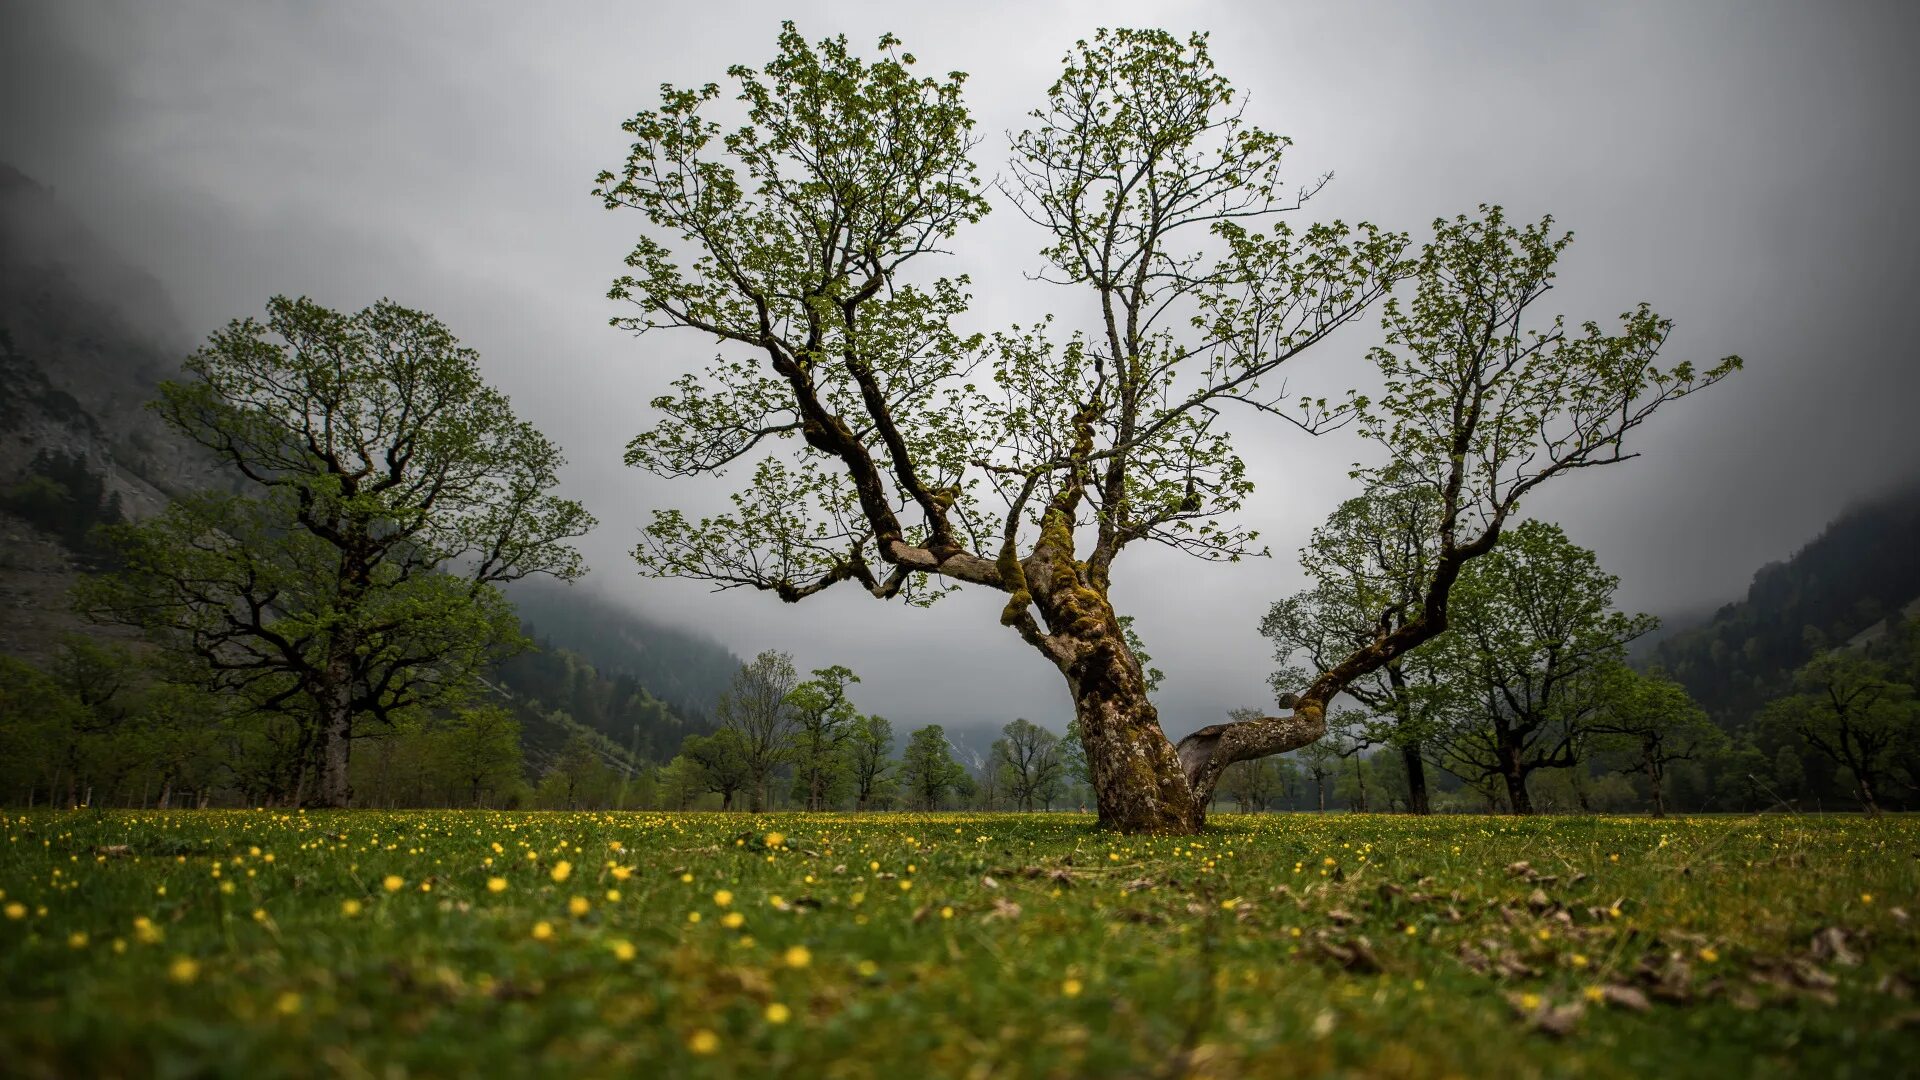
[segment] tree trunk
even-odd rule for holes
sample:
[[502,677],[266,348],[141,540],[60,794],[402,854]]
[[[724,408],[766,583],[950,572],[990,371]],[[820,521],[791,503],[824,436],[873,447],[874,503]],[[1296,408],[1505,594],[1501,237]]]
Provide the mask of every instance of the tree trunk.
[[[1199,831],[1205,823],[1205,806],[1159,722],[1157,711],[1148,698],[1143,671],[1130,650],[1101,582],[1091,580],[1085,564],[1073,562],[1070,535],[1052,535],[1023,570],[1032,585],[1031,602],[1038,607],[1051,633],[1042,648],[1066,677],[1093,787],[1101,826],[1130,834],[1186,834]],[[1060,525],[1058,511],[1050,513],[1049,535]]]
[[1407,773],[1409,794],[1408,812],[1415,815],[1426,815],[1431,813],[1431,809],[1423,758],[1419,744],[1415,742],[1402,747],[1404,765]]
[[1666,811],[1663,793],[1663,769],[1657,764],[1650,764],[1648,771],[1652,800],[1654,809],[1653,816],[1657,818],[1662,818],[1666,816]]
[[1534,811],[1526,786],[1526,771],[1521,764],[1519,747],[1509,743],[1498,747],[1497,758],[1500,768],[1500,774],[1506,785],[1511,812],[1516,815],[1531,815]]
[[1072,665],[1067,674],[1094,788],[1100,825],[1127,833],[1192,833],[1204,826],[1205,810],[1196,798],[1172,744],[1165,738],[1154,706],[1148,701],[1138,664],[1124,646],[1116,623],[1109,640],[1093,650],[1093,654]]
[[328,688],[323,696],[323,711],[320,719],[321,729],[317,734],[317,781],[310,796],[311,805],[333,808],[344,808],[350,805],[352,791],[349,774],[353,720],[349,695],[343,672],[341,681]]
[[1879,810],[1871,777],[1864,772],[1856,770],[1855,772],[1859,797],[1864,811],[1869,817],[1878,817]]

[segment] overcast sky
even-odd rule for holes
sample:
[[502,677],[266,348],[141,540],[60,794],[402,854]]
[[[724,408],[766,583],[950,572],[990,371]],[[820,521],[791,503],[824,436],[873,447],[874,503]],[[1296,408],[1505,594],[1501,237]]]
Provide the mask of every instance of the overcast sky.
[[[1643,298],[1677,321],[1668,359],[1746,356],[1739,377],[1656,418],[1637,461],[1559,481],[1526,509],[1562,523],[1622,578],[1622,606],[1667,614],[1739,597],[1757,565],[1788,556],[1846,504],[1920,472],[1914,339],[1920,176],[1920,4],[1706,2],[1623,4],[963,3],[440,4],[9,1],[0,19],[0,157],[53,188],[122,252],[167,284],[191,339],[283,291],[351,310],[384,296],[436,313],[482,354],[488,375],[570,454],[566,483],[603,521],[586,545],[593,589],[718,638],[740,653],[786,648],[805,667],[844,662],[865,676],[859,703],[909,724],[1032,717],[1059,728],[1071,712],[1059,676],[997,622],[998,597],[965,594],[918,612],[843,589],[792,608],[763,595],[639,579],[627,554],[651,507],[706,505],[710,495],[623,468],[622,445],[648,422],[647,399],[711,349],[694,337],[634,339],[607,327],[606,288],[635,237],[638,214],[605,212],[589,194],[594,174],[624,158],[623,118],[658,103],[658,84],[721,81],[727,64],[765,62],[783,16],[813,37],[845,32],[862,48],[892,30],[930,71],[965,70],[986,173],[1005,161],[1005,133],[1039,102],[1070,43],[1103,24],[1210,30],[1218,67],[1251,97],[1252,119],[1295,140],[1293,179],[1334,172],[1334,182],[1293,219],[1356,218],[1418,233],[1433,217],[1500,201],[1518,218],[1550,212],[1577,235],[1552,300],[1573,320],[1608,319]],[[1120,562],[1114,593],[1168,676],[1160,704],[1170,734],[1222,719],[1229,706],[1267,702],[1268,647],[1254,629],[1267,604],[1301,585],[1293,554],[1316,522],[1353,489],[1344,469],[1361,450],[1345,436],[1316,440],[1249,419],[1237,430],[1260,490],[1249,511],[1276,558],[1220,567],[1139,550]],[[1022,279],[1043,239],[1006,206],[957,238],[954,268],[974,273],[982,325],[1027,319],[1075,299]],[[1347,387],[1373,334],[1366,329],[1322,345],[1293,375],[1299,388]]]

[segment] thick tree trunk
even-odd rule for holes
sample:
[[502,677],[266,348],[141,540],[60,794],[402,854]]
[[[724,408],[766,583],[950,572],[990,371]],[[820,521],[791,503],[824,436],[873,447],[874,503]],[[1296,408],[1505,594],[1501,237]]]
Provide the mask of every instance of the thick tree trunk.
[[1147,697],[1139,664],[1127,649],[1110,607],[1100,600],[1104,629],[1083,645],[1083,655],[1067,667],[1066,673],[1091,775],[1101,825],[1127,833],[1192,833],[1204,826],[1206,808],[1196,796],[1171,742],[1164,736],[1156,710]]
[[1855,770],[1859,798],[1864,811],[1868,816],[1877,817],[1879,813],[1874,787],[1871,777],[1864,772]]
[[1666,810],[1663,793],[1663,769],[1656,765],[1652,765],[1648,770],[1652,800],[1654,809],[1653,817],[1662,818],[1666,816]]
[[1534,811],[1527,789],[1525,774],[1514,767],[1501,773],[1506,786],[1512,813],[1516,815],[1531,815]]
[[1409,791],[1408,810],[1410,814],[1425,815],[1431,812],[1430,800],[1421,749],[1418,743],[1410,743],[1402,747],[1403,759],[1407,774]]

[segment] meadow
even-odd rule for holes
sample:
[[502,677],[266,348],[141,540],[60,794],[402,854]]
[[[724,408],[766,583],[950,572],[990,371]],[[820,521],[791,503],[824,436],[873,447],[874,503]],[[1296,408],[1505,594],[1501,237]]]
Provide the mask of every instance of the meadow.
[[1911,818],[1768,816],[1670,819],[1221,815],[1202,837],[1121,837],[1070,814],[746,814],[255,811],[0,813],[0,1059],[10,1075],[1045,1076],[1888,1076],[1908,1073],[1920,1048],[1920,948],[1910,919],[1920,878],[1920,829]]

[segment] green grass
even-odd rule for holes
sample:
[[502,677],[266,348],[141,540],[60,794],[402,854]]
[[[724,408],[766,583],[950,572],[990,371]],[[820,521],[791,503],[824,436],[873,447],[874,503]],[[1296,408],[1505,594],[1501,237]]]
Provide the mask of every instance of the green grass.
[[217,811],[0,813],[0,1071],[24,1076],[401,1074],[862,1076],[1297,1075],[1893,1076],[1910,1071],[1920,1050],[1920,942],[1907,918],[1920,883],[1920,824],[1905,818],[1496,819],[1318,815],[1223,816],[1199,839],[1117,837],[1073,815],[703,815],[578,813]]

